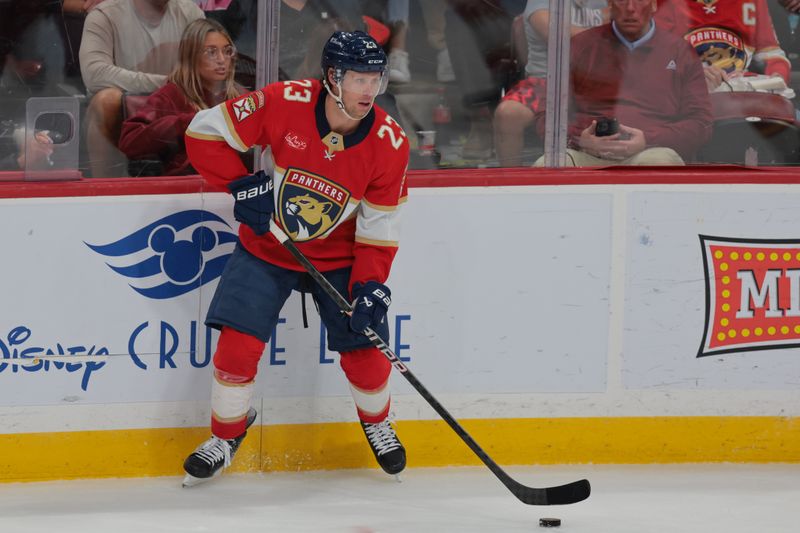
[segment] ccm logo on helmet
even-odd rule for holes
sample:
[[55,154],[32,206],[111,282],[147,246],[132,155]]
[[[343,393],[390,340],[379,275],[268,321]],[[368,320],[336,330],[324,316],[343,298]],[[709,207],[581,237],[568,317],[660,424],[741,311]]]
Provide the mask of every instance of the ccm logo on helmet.
[[273,184],[270,180],[269,182],[247,189],[237,192],[235,198],[237,200],[243,200],[253,198],[265,194],[269,193],[273,188]]

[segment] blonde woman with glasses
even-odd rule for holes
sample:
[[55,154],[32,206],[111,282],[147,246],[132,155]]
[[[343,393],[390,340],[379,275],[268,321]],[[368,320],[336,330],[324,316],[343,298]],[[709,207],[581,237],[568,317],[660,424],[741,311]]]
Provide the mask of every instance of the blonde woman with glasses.
[[197,111],[210,108],[226,100],[237,97],[245,91],[234,83],[236,50],[228,33],[222,25],[211,19],[199,19],[188,25],[184,31],[179,48],[179,62],[170,75],[166,84],[148,97],[142,108],[123,123],[119,147],[131,159],[158,159],[163,162],[165,175],[182,175],[196,173],[187,159],[184,142],[184,133]]

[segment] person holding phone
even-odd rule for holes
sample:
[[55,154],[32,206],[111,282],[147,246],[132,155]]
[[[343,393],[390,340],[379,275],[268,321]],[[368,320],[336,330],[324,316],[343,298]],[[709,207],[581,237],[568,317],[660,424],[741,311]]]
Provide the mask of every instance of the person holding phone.
[[[657,8],[657,0],[608,0],[611,22],[585,31],[572,38],[570,70],[571,114],[569,128],[568,164],[576,166],[640,165],[683,165],[711,138],[712,112],[701,62],[693,50],[683,39],[657,26],[654,18]],[[536,117],[538,131],[544,132],[544,107]],[[543,165],[543,157],[535,165]]]

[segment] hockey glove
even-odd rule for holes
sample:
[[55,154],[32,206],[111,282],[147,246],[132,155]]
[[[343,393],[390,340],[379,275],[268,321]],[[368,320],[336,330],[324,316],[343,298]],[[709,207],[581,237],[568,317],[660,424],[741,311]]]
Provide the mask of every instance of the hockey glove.
[[234,197],[235,201],[234,208],[234,216],[236,220],[250,227],[257,235],[261,235],[269,231],[269,223],[274,210],[274,196],[272,178],[261,170],[254,174],[242,177],[229,183],[228,188]]
[[384,322],[388,308],[391,303],[391,293],[388,287],[375,281],[369,281],[365,284],[361,283],[356,283],[353,285],[352,294],[354,298],[353,307],[353,311],[350,318],[350,328],[354,331],[361,333],[369,327],[373,329]]

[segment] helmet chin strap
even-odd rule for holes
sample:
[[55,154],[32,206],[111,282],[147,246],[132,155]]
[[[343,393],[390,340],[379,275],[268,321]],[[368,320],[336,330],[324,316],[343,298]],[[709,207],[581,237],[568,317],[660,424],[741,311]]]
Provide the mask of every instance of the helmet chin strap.
[[323,83],[328,93],[334,100],[339,110],[343,113],[350,119],[355,121],[359,121],[366,117],[369,112],[374,104],[374,97],[372,103],[366,113],[362,117],[358,118],[352,116],[346,111],[345,106],[343,102],[341,94],[343,90],[339,84],[339,89],[340,95],[334,94],[331,88],[326,79],[322,79]]

